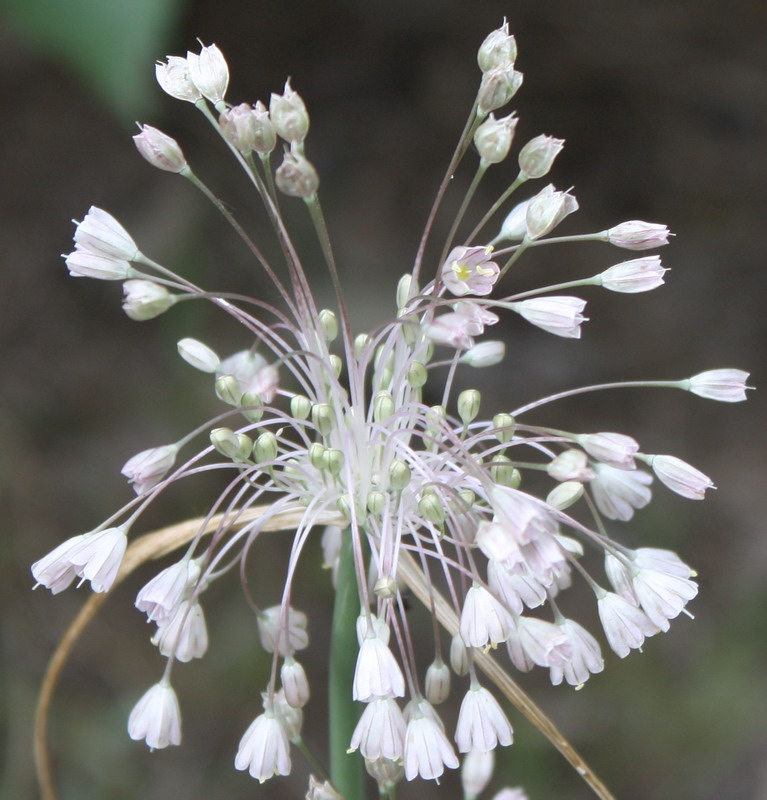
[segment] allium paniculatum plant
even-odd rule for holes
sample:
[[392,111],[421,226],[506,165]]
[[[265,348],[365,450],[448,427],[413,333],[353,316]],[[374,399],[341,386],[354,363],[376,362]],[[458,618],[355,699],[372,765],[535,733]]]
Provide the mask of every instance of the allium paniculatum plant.
[[[727,403],[746,399],[746,372],[717,368],[682,380],[618,383],[567,389],[534,401],[509,382],[518,407],[486,409],[478,390],[455,390],[457,370],[497,367],[504,359],[504,343],[486,336],[501,314],[511,314],[557,337],[580,338],[586,301],[572,291],[646,292],[662,286],[666,269],[652,251],[668,243],[666,226],[642,221],[613,222],[600,232],[557,237],[552,232],[579,207],[575,196],[550,184],[527,188],[547,175],[564,142],[542,134],[520,148],[509,189],[462,234],[476,185],[491,165],[508,172],[517,116],[496,116],[520,88],[515,41],[506,24],[488,36],[477,54],[482,76],[475,102],[428,219],[411,271],[392,286],[390,315],[364,333],[352,328],[318,194],[319,176],[304,152],[311,122],[302,98],[289,84],[265,103],[231,105],[226,99],[229,66],[215,45],[156,64],[157,81],[169,95],[192,104],[216,130],[258,194],[283,255],[270,265],[223,204],[192,170],[176,140],[145,124],[133,140],[149,164],[187,178],[227,217],[273,285],[273,301],[205,290],[144,254],[121,224],[102,209],[91,208],[75,229],[75,250],[64,258],[72,276],[124,281],[124,310],[133,320],[149,320],[190,299],[212,303],[247,330],[251,346],[222,357],[196,338],[178,342],[180,358],[209,376],[223,411],[191,432],[131,457],[122,470],[138,496],[94,529],[68,540],[31,567],[36,582],[57,593],[86,581],[101,594],[148,556],[124,557],[145,509],[180,480],[214,469],[228,476],[206,519],[157,539],[154,555],[178,547],[180,559],[154,576],[138,593],[135,606],[154,624],[151,640],[166,663],[160,678],[137,703],[128,720],[128,733],[154,750],[181,743],[180,706],[171,682],[175,664],[204,656],[209,640],[203,609],[206,591],[217,579],[236,580],[265,530],[291,530],[292,544],[280,592],[248,599],[255,609],[253,632],[272,659],[271,677],[261,697],[249,697],[234,766],[261,782],[291,772],[305,711],[312,714],[311,685],[320,678],[303,669],[300,653],[310,645],[311,618],[294,605],[295,572],[309,537],[320,537],[337,593],[329,670],[337,688],[344,663],[355,665],[340,695],[331,689],[331,770],[311,777],[307,798],[361,798],[356,770],[362,761],[384,796],[393,797],[400,780],[434,780],[463,763],[464,797],[477,798],[491,779],[495,749],[512,744],[512,726],[501,693],[523,708],[509,672],[548,669],[552,683],[578,687],[604,668],[604,644],[622,658],[670,625],[697,593],[694,570],[671,550],[621,545],[618,527],[651,501],[653,477],[680,496],[701,501],[713,480],[675,455],[646,453],[632,436],[615,432],[554,429],[541,424],[545,405],[577,394],[625,386],[675,388]],[[529,248],[597,240],[633,254],[596,275],[534,290],[516,288],[512,267]],[[318,308],[299,253],[281,213],[282,195],[304,201],[336,292],[336,309]],[[476,172],[438,257],[426,257],[434,221],[456,167],[479,156]],[[589,631],[569,615],[566,590],[576,579],[592,589],[603,631]],[[403,597],[405,586],[419,598],[433,621],[433,645],[414,643]],[[461,702],[455,729],[446,729],[439,707],[451,697]],[[542,496],[525,488],[531,472],[545,473],[549,486]],[[496,236],[486,234],[487,224],[502,207],[508,210]],[[590,771],[579,768],[602,798],[611,796]],[[519,789],[503,789],[495,798],[523,798]],[[524,199],[506,207],[519,189]]]

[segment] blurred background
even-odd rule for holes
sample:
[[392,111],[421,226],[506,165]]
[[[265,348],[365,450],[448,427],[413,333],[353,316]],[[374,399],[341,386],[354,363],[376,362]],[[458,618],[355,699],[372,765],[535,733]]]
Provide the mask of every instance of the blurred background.
[[[270,254],[274,253],[254,197],[193,107],[168,99],[154,84],[152,63],[169,53],[182,54],[199,38],[220,45],[231,66],[230,102],[265,100],[290,76],[313,116],[307,151],[322,177],[321,195],[358,327],[392,314],[395,280],[410,267],[426,215],[480,80],[474,54],[486,34],[508,16],[526,81],[512,104],[519,114],[518,144],[542,132],[568,140],[551,177],[559,188],[573,187],[583,209],[561,227],[562,234],[600,230],[629,218],[664,222],[678,235],[661,256],[672,270],[662,291],[634,296],[589,292],[589,321],[580,342],[556,339],[515,319],[508,321],[506,369],[463,376],[464,385],[481,385],[488,415],[568,387],[624,379],[679,379],[713,367],[751,369],[753,386],[764,387],[765,293],[764,233],[767,210],[767,7],[762,0],[550,0],[294,1],[179,0],[4,0],[0,5],[0,91],[3,103],[0,304],[0,485],[3,512],[0,796],[12,800],[37,797],[30,756],[34,700],[47,659],[86,595],[72,590],[54,599],[43,589],[32,594],[29,565],[65,538],[94,527],[131,496],[118,470],[135,451],[174,440],[218,409],[208,381],[177,358],[175,341],[190,334],[227,354],[248,345],[241,332],[198,303],[139,326],[121,313],[119,285],[69,279],[59,254],[71,250],[72,225],[93,204],[109,210],[128,228],[143,251],[208,287],[270,296],[240,243],[187,183],[144,164],[129,141],[137,118],[178,138],[193,166]],[[764,389],[728,407],[679,392],[628,390],[559,403],[534,420],[579,431],[619,430],[637,437],[646,452],[674,453],[711,475],[719,488],[704,504],[688,502],[657,487],[653,503],[620,532],[625,542],[675,549],[700,572],[701,592],[692,613],[624,662],[606,653],[606,671],[577,693],[536,673],[520,679],[621,800],[750,800],[767,797],[766,584]],[[184,746],[153,755],[125,735],[126,714],[163,667],[132,599],[154,565],[121,585],[77,647],[62,679],[53,714],[52,743],[62,800],[301,797],[308,773],[297,755],[293,776],[260,786],[231,765],[240,735],[258,711],[268,665],[258,649],[253,622],[235,580],[219,582],[205,597],[212,644],[205,659],[174,671],[184,714]],[[523,783],[533,800],[586,800],[592,794],[539,733],[512,711],[517,739],[500,757],[492,789]],[[322,668],[332,596],[316,542],[304,562],[296,605],[311,610],[312,645],[304,654],[315,692],[307,713],[306,740],[324,756]],[[522,259],[515,279],[520,290],[588,275],[632,255],[606,246],[544,248]],[[217,485],[200,481],[176,488],[142,520],[141,530],[204,513]],[[256,552],[249,580],[262,605],[277,602],[285,544],[276,537]],[[514,162],[490,171],[474,205],[478,217],[516,174]],[[439,786],[402,786],[401,798],[459,797],[454,773]],[[310,269],[319,259],[299,208],[287,208]],[[596,629],[590,598],[575,591],[569,611]],[[472,170],[460,171],[446,209],[456,208]]]

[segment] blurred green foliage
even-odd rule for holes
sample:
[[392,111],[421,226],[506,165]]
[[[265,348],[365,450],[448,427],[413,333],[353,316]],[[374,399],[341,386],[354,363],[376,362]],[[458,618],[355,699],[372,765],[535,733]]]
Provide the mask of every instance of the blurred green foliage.
[[163,53],[164,44],[177,27],[183,2],[178,0],[23,0],[1,0],[7,20],[16,34],[23,37],[49,57],[59,59],[77,74],[107,105],[110,110],[124,122],[130,121],[153,104],[152,79],[145,67]]

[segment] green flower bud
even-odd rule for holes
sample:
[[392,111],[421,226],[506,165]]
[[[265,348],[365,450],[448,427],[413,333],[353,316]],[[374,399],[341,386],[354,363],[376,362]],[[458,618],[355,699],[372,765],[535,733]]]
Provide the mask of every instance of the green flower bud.
[[270,431],[267,431],[258,436],[253,447],[253,454],[256,461],[260,463],[273,462],[278,453],[278,443],[275,434]]
[[331,475],[335,475],[339,474],[344,464],[344,455],[341,450],[329,448],[324,452],[324,467]]
[[504,444],[512,440],[515,428],[515,420],[513,416],[507,413],[498,413],[492,418],[493,425],[496,429],[495,436],[500,443]]
[[396,295],[396,302],[398,310],[405,307],[409,299],[418,293],[418,284],[414,282],[411,274],[405,274],[400,279],[397,286]]
[[498,484],[505,486],[511,486],[515,481],[518,485],[520,478],[519,471],[511,465],[511,461],[507,456],[499,454],[492,455],[491,478]]
[[421,514],[426,520],[436,525],[441,525],[444,521],[446,517],[446,512],[443,501],[434,493],[424,493],[418,503],[418,507]]
[[249,408],[240,410],[242,414],[249,422],[257,422],[261,420],[263,416],[262,400],[259,396],[249,392],[247,392],[242,395],[240,402],[242,407],[257,406],[256,408]]
[[318,470],[322,470],[324,467],[324,460],[326,448],[320,442],[313,442],[308,449],[308,455],[310,463]]
[[322,436],[326,436],[330,433],[334,426],[334,418],[332,410],[328,404],[320,403],[312,406],[311,413],[312,421],[315,427]]
[[476,495],[473,490],[465,488],[459,490],[458,494],[461,500],[463,508],[460,510],[467,511],[471,509],[476,501]]
[[338,337],[339,328],[336,315],[332,310],[326,309],[322,309],[319,313],[319,319],[325,338],[327,342],[332,342]]
[[459,415],[465,426],[469,424],[477,417],[480,407],[481,395],[479,391],[472,389],[461,391],[458,397],[457,407]]
[[392,490],[397,491],[403,490],[409,483],[411,479],[411,471],[408,465],[403,461],[399,459],[394,459],[389,468],[389,485]]
[[291,414],[297,419],[302,420],[307,420],[311,412],[311,401],[306,397],[302,395],[296,395],[291,398],[290,405]]
[[384,510],[386,506],[386,495],[382,492],[374,490],[368,493],[366,501],[367,507],[369,512],[374,515],[380,515]]
[[336,378],[340,376],[343,366],[343,361],[338,355],[334,354],[330,354],[329,359],[333,372]]
[[215,392],[219,399],[225,403],[232,406],[239,406],[242,395],[239,383],[234,376],[226,374],[218,377],[215,382]]
[[374,586],[374,593],[379,597],[386,599],[396,597],[398,590],[398,586],[396,580],[390,576],[383,576],[377,580]]
[[427,370],[423,364],[417,361],[412,361],[408,368],[407,375],[407,379],[410,386],[417,389],[423,387],[427,381],[428,377]]
[[582,483],[578,481],[566,481],[557,485],[548,495],[546,501],[549,504],[560,510],[564,510],[570,507],[580,499],[584,492],[584,487]]
[[221,427],[212,430],[209,435],[211,443],[218,453],[230,459],[236,460],[240,444],[236,433],[229,428],[225,427]]
[[376,392],[373,402],[373,407],[374,419],[378,424],[382,423],[394,413],[395,407],[391,392],[384,390]]
[[354,344],[354,352],[356,357],[359,358],[361,357],[368,344],[370,338],[368,334],[362,333],[355,337]]

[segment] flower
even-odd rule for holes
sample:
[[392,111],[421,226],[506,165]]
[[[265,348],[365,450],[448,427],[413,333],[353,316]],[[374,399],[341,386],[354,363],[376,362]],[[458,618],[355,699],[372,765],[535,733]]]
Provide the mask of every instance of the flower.
[[229,80],[229,70],[224,56],[216,45],[202,46],[199,54],[188,52],[186,58],[189,78],[191,82],[204,97],[214,104],[222,102],[227,91]]
[[164,171],[175,173],[184,173],[188,171],[188,165],[181,149],[176,140],[153,127],[145,124],[141,127],[141,133],[134,136],[133,140],[140,154],[153,166]]
[[578,203],[575,197],[566,192],[556,191],[550,183],[528,202],[526,214],[527,238],[535,240],[549,233],[554,228],[568,215],[575,212],[578,208]]
[[587,303],[579,298],[567,296],[552,296],[519,301],[510,304],[511,309],[518,313],[529,322],[546,331],[561,337],[578,339],[581,335],[580,324],[588,319],[581,314]]
[[429,716],[421,715],[413,718],[408,722],[406,730],[403,761],[406,780],[413,780],[417,775],[427,780],[438,779],[444,772],[444,768],[455,769],[460,764],[447,738],[435,720]]
[[134,261],[138,253],[137,246],[128,233],[113,216],[99,208],[92,205],[83,220],[77,224],[74,239],[79,250],[119,261]]
[[623,434],[615,433],[597,433],[595,434],[585,434],[577,437],[578,442],[590,456],[603,463],[620,469],[629,470],[635,469],[634,455],[639,451],[639,445],[633,438]]
[[139,495],[145,494],[157,485],[174,464],[179,448],[177,444],[170,444],[144,450],[130,458],[123,466],[121,472]]
[[610,592],[603,592],[602,596],[598,598],[598,611],[608,642],[615,653],[622,658],[626,657],[632,649],[641,648],[645,638],[656,634],[660,630],[649,618],[645,613],[617,594]]
[[167,683],[162,681],[150,688],[141,698],[131,712],[128,722],[128,733],[132,740],[145,740],[150,749],[163,749],[171,745],[179,745],[181,741],[181,717],[177,697],[172,687]]
[[441,273],[442,280],[449,291],[456,296],[464,296],[468,294],[483,296],[489,294],[498,278],[499,268],[497,264],[489,260],[492,249],[484,247],[456,247],[449,254],[442,268]]
[[652,476],[639,469],[631,470],[621,469],[606,463],[596,463],[594,467],[594,477],[590,484],[594,500],[600,512],[610,519],[628,521],[633,518],[634,510],[644,508],[650,501],[653,496],[649,486],[652,482]]
[[649,456],[648,461],[656,475],[668,488],[680,495],[689,499],[700,500],[704,499],[706,489],[715,488],[710,478],[700,471],[675,456],[665,455]]
[[620,263],[613,266],[604,271],[596,278],[601,286],[612,291],[624,293],[636,293],[648,291],[657,288],[664,283],[663,274],[669,270],[662,267],[658,256],[651,256]]
[[459,752],[467,753],[474,749],[483,752],[494,750],[497,745],[508,746],[513,742],[513,729],[497,701],[487,689],[476,684],[469,689],[462,702],[457,725],[455,739]]
[[121,526],[108,528],[89,533],[75,541],[66,553],[66,559],[77,576],[90,582],[92,590],[97,593],[105,592],[110,589],[115,580],[127,546],[126,528]]
[[262,783],[276,775],[289,775],[291,770],[291,763],[288,738],[282,724],[278,721],[273,712],[268,711],[256,718],[251,724],[241,738],[235,760],[235,768],[242,771],[247,769],[250,775]]
[[186,58],[175,56],[168,56],[166,62],[157,62],[155,66],[155,75],[158,83],[165,92],[174,98],[188,102],[195,103],[202,98],[200,91],[192,81],[189,74],[189,65]]
[[606,240],[619,247],[634,250],[640,250],[653,249],[668,243],[668,238],[671,234],[665,225],[634,220],[622,223],[606,231],[604,235]]
[[144,321],[155,318],[170,308],[178,300],[177,296],[173,295],[163,286],[152,281],[135,279],[136,280],[126,280],[123,284],[124,299],[122,307],[128,317],[136,321]]
[[70,275],[74,277],[86,277],[104,280],[123,280],[132,276],[135,272],[128,262],[124,260],[78,249],[64,257]]
[[529,141],[521,150],[518,158],[521,175],[528,180],[544,177],[550,170],[554,161],[563,148],[564,140],[545,135],[540,135]]
[[689,390],[695,394],[705,398],[726,402],[739,402],[746,400],[746,390],[750,388],[746,384],[750,373],[736,369],[716,369],[702,372],[689,379],[686,383]]

